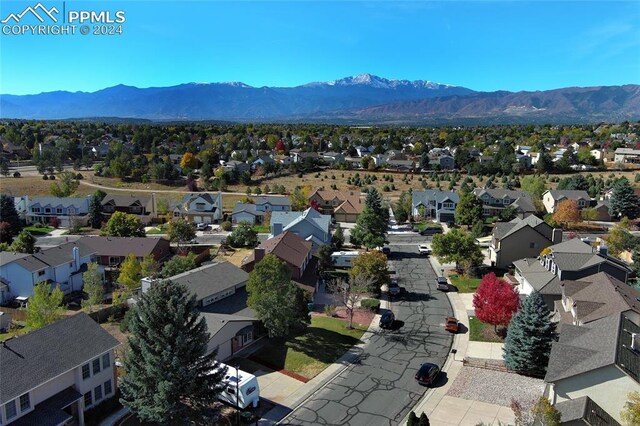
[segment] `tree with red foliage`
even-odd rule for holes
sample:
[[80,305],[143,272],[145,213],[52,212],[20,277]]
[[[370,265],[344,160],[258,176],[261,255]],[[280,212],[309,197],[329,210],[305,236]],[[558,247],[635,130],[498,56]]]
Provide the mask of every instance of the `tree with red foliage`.
[[320,204],[315,200],[311,200],[310,204],[309,202],[309,207],[313,208],[314,209],[319,212],[320,212]]
[[484,276],[473,298],[473,304],[476,316],[482,322],[493,325],[497,333],[497,326],[506,327],[509,323],[513,314],[517,311],[520,305],[520,300],[517,292],[512,285],[503,280],[496,277],[495,273],[491,273]]
[[277,152],[284,152],[285,150],[285,145],[281,138],[280,140],[278,140],[275,147]]

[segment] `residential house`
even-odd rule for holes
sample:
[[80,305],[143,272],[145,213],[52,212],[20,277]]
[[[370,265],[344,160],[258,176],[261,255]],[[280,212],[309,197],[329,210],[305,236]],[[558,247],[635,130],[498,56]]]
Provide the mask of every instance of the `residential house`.
[[265,255],[272,254],[285,263],[291,271],[291,280],[313,295],[316,289],[317,277],[316,271],[317,259],[312,256],[312,243],[303,239],[289,231],[283,233],[263,242],[255,249],[253,253],[243,260],[242,265],[242,269],[248,272],[252,271],[257,263],[259,263]]
[[294,160],[292,156],[279,154],[274,157],[274,160],[278,163],[286,166],[294,163]]
[[242,161],[231,160],[231,161],[224,162],[223,167],[224,171],[230,173],[235,171],[239,173],[239,174],[250,171],[251,166],[247,163]]
[[142,237],[114,237],[92,236],[82,236],[78,241],[83,245],[89,247],[95,254],[95,261],[106,269],[114,268],[118,268],[128,255],[133,254],[140,263],[145,256],[151,255],[157,262],[161,264],[172,256],[171,252],[170,241],[164,238]]
[[120,343],[85,313],[79,313],[45,327],[6,341],[0,345],[0,423],[4,425],[26,426],[31,425],[45,426],[50,425],[85,425],[84,412],[115,396],[117,384],[114,350]]
[[339,206],[334,209],[333,215],[336,221],[339,222],[353,223],[357,222],[357,218],[361,215],[363,211],[365,206],[365,202],[359,197],[354,197],[344,200]]
[[276,164],[274,159],[272,157],[265,155],[261,156],[260,156],[255,160],[251,163],[251,168],[254,169],[259,166],[272,166]]
[[119,195],[106,195],[102,202],[103,215],[108,219],[114,212],[122,212],[136,216],[142,223],[147,224],[153,219],[157,217],[157,209],[155,193],[153,193],[149,196]]
[[284,196],[259,196],[255,198],[254,203],[248,203],[238,202],[232,212],[232,223],[247,222],[251,224],[259,224],[263,223],[263,219],[266,212],[277,211],[290,211],[290,201],[288,197]]
[[26,221],[26,217],[28,212],[29,204],[29,195],[25,195],[20,197],[13,197],[14,202],[14,206],[18,215],[20,219]]
[[209,193],[191,193],[184,196],[182,202],[173,208],[173,218],[183,218],[188,221],[194,223],[219,223],[222,219],[222,196],[219,191],[217,194]]
[[592,208],[595,210],[596,214],[593,220],[600,221],[611,221],[611,216],[609,210],[609,201],[606,200],[602,201],[597,201],[595,206]]
[[88,220],[89,204],[89,197],[79,198],[38,197],[35,197],[29,201],[26,216],[26,220],[28,224],[40,223],[49,224],[53,221],[57,221],[59,227],[66,228],[73,226],[86,226]]
[[386,161],[385,168],[388,170],[392,170],[412,172],[414,171],[416,166],[416,162],[412,160],[397,159],[393,158],[394,159],[388,158],[387,163]]
[[622,426],[611,417],[611,416],[592,400],[586,396],[573,399],[567,400],[554,404],[561,416],[561,424],[567,426],[589,426],[593,425],[614,426]]
[[344,156],[343,154],[335,152],[327,152],[320,155],[320,158],[330,165],[337,163],[335,162],[343,161],[345,157]]
[[[254,311],[247,307],[247,299],[246,284],[248,280],[248,273],[228,262],[220,262],[207,265],[167,278],[175,283],[180,283],[186,286],[190,292],[196,296],[198,307],[207,324],[210,339],[208,343],[208,351],[218,350],[216,358],[222,361],[229,358],[255,341],[262,333],[261,327]],[[143,278],[141,282],[143,293],[154,283],[149,278]]]
[[299,149],[290,149],[290,155],[293,159],[294,163],[300,163],[306,161],[315,161],[319,159],[319,154],[316,152],[306,152]]
[[514,190],[493,188],[493,189],[486,188],[486,189],[477,188],[473,190],[477,198],[481,200],[483,204],[483,212],[485,217],[498,216],[502,210],[508,207],[512,207],[517,211],[518,217],[523,218],[536,213],[536,209],[534,205],[533,201],[528,193]]
[[234,160],[241,161],[245,161],[248,157],[249,153],[248,150],[244,149],[236,149],[238,150],[233,150],[231,153],[231,158]]
[[[576,420],[575,425],[591,417],[597,420],[590,424],[619,426],[622,422],[621,412],[625,407],[629,392],[640,392],[640,329],[637,312],[631,310],[630,313],[615,314],[598,319],[582,326],[565,324],[560,329],[559,340],[553,343],[545,379],[549,401],[563,412],[562,422]],[[582,409],[573,406],[586,404],[585,397],[592,401],[591,409],[595,411],[591,416]],[[583,415],[579,416],[581,410]]]
[[518,259],[536,257],[545,248],[562,241],[562,230],[553,228],[534,215],[530,215],[523,219],[517,218],[509,222],[499,222],[495,224],[491,238],[491,243],[489,249],[489,255],[492,266],[500,268],[506,268]]
[[579,239],[572,239],[548,247],[536,258],[527,258],[519,260],[513,262],[515,269],[514,275],[520,286],[519,293],[525,295],[529,294],[535,290],[541,293],[550,310],[554,310],[554,302],[562,298],[561,280],[577,280],[600,272],[604,272],[623,282],[627,282],[631,270],[621,261],[607,255],[606,250],[602,247],[595,248]]
[[439,222],[455,222],[455,210],[459,201],[459,197],[456,192],[435,190],[426,190],[424,191],[413,191],[412,198],[412,215],[415,217],[421,217],[435,220]]
[[355,149],[357,153],[358,157],[363,157],[369,155],[371,155],[374,151],[374,146],[367,146],[367,147],[360,145],[356,145]]
[[330,244],[331,240],[330,224],[331,220],[331,216],[321,214],[313,208],[309,208],[303,212],[273,212],[271,219],[271,233],[270,238],[277,236],[286,231],[290,231],[313,244],[313,252],[321,245],[325,245]]
[[618,163],[633,164],[640,164],[640,149],[624,148],[617,148],[615,151],[614,162]]
[[322,214],[332,215],[336,209],[346,201],[348,200],[355,206],[360,204],[360,191],[342,191],[334,190],[316,189],[309,197],[310,204],[316,206]]
[[554,213],[561,202],[567,200],[572,200],[576,201],[579,210],[590,207],[592,203],[591,199],[587,192],[583,190],[548,190],[543,193],[542,201],[547,212],[550,213]]
[[0,278],[4,284],[8,286],[8,293],[5,297],[9,298],[22,297],[32,297],[34,286],[42,282],[50,283],[52,289],[57,286],[66,294],[82,290],[83,284],[82,273],[87,270],[87,264],[95,261],[96,253],[93,249],[79,242],[69,242],[60,245],[42,250],[34,254],[26,254],[11,252],[0,252]]
[[455,161],[453,156],[447,155],[440,155],[429,160],[430,167],[433,169],[442,170],[451,170],[455,169]]
[[561,282],[562,299],[556,302],[555,309],[556,320],[562,323],[567,323],[581,326],[611,315],[618,315],[624,312],[633,311],[640,316],[640,292],[633,287],[603,272],[601,272],[576,280],[565,280]]
[[532,160],[530,156],[526,154],[517,154],[516,157],[517,162],[519,163],[521,167],[527,170],[531,168],[532,164]]

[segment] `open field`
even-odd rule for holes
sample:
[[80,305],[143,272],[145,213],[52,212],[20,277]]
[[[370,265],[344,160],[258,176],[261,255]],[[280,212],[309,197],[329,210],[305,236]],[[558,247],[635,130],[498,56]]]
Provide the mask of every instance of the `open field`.
[[[274,185],[283,185],[287,191],[292,191],[297,185],[306,185],[314,189],[323,187],[327,189],[334,185],[340,190],[358,190],[362,188],[346,183],[350,178],[354,179],[357,173],[363,181],[366,174],[377,176],[377,180],[371,184],[388,198],[393,199],[397,198],[401,192],[411,188],[418,190],[424,188],[420,177],[429,188],[437,188],[437,182],[431,180],[429,174],[419,175],[391,172],[382,172],[327,170],[319,173],[308,173],[299,178],[297,174],[279,176],[261,177],[255,180],[250,186],[253,190],[259,186],[262,191],[267,184],[271,189]],[[171,186],[154,183],[130,182],[122,182],[116,178],[96,177],[92,171],[82,171],[84,178],[74,196],[87,196],[99,188],[107,192],[111,189],[119,192],[135,194],[142,194],[157,191],[158,199],[165,199],[170,203],[181,199],[182,193],[187,192],[186,186]],[[15,196],[23,195],[38,196],[50,195],[49,188],[52,183],[57,181],[42,180],[42,176],[26,176],[21,178],[5,177],[0,178],[0,191]],[[227,191],[241,194],[225,194],[223,198],[223,207],[225,211],[231,211],[237,202],[245,197],[247,186],[240,184],[228,185]],[[580,174],[592,174],[606,179],[612,174],[618,177],[625,176],[636,188],[640,185],[634,182],[634,178],[637,171],[629,171],[619,172],[604,171],[602,172],[584,172]],[[479,188],[488,181],[488,176],[480,179],[474,175],[473,180]],[[446,172],[440,172],[441,179],[440,183],[441,189],[448,190],[449,181],[442,178]],[[568,175],[550,175],[550,178],[572,176]],[[383,175],[392,177],[394,181],[384,180]],[[556,187],[558,183],[548,182],[552,189]],[[384,191],[385,186],[389,187],[390,191]],[[500,178],[495,182],[500,186]],[[459,190],[460,185],[456,185],[455,190]],[[390,190],[393,184],[396,190]],[[404,176],[409,177],[403,181]]]

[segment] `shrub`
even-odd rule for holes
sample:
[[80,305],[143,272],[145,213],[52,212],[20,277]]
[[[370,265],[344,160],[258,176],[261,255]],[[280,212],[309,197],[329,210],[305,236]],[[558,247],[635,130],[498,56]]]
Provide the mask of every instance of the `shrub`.
[[324,310],[325,315],[332,317],[336,316],[336,307],[333,305],[325,305]]
[[365,299],[361,301],[361,307],[365,309],[368,309],[374,312],[377,312],[380,306],[380,301],[377,299]]
[[56,179],[55,175],[50,175],[49,178],[49,180],[54,180]]
[[121,332],[125,333],[129,331],[129,325],[132,318],[134,314],[135,309],[129,309],[125,314],[121,322],[119,327]]
[[81,173],[77,173],[76,175],[76,179],[78,180],[82,180],[84,178],[82,174]]
[[221,223],[221,229],[225,231],[231,231],[232,229],[232,223],[228,221],[225,221]]
[[16,178],[20,178],[21,176],[20,172],[16,172],[18,171],[14,172],[13,177]]
[[49,178],[45,173],[42,177],[43,180],[48,180]]

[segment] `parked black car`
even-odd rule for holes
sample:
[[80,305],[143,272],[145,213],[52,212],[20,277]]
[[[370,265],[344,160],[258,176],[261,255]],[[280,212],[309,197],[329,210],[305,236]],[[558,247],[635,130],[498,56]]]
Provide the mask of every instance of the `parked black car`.
[[397,279],[393,278],[389,281],[388,288],[388,292],[390,296],[395,296],[400,295],[401,291],[401,287],[400,289]]
[[390,247],[389,247],[386,246],[382,248],[382,253],[388,256],[389,254],[390,256],[391,251]]
[[443,233],[443,232],[442,228],[438,227],[439,228],[426,228],[421,231],[420,230],[420,235],[423,236],[439,234]]
[[379,324],[379,327],[384,329],[385,328],[391,328],[395,320],[395,317],[392,311],[387,311],[386,312],[382,314]]
[[416,381],[421,385],[428,386],[432,385],[436,381],[438,377],[440,372],[440,368],[436,365],[432,363],[423,363],[415,376]]

